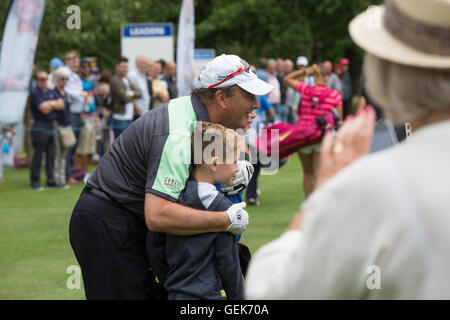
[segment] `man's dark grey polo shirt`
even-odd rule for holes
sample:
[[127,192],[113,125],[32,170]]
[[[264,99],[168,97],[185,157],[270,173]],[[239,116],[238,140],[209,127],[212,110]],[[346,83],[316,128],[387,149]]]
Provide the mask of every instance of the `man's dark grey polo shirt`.
[[208,114],[204,106],[196,96],[186,96],[172,100],[145,113],[120,135],[101,160],[87,181],[89,185],[104,192],[111,198],[135,214],[144,215],[145,193],[152,193],[171,201],[177,201],[181,192],[184,188],[189,176],[189,168],[191,161],[191,136],[197,121],[210,121]]

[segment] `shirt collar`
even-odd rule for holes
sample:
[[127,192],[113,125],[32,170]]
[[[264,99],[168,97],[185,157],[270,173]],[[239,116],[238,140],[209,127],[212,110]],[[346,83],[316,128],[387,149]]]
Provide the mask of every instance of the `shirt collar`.
[[206,108],[201,101],[196,95],[191,95],[191,102],[192,104],[197,117],[197,120],[200,121],[210,122],[210,118],[206,109]]

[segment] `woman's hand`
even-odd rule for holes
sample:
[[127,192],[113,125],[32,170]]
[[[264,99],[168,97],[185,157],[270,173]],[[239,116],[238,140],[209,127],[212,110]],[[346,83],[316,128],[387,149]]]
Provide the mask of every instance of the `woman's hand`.
[[319,161],[319,165],[317,173],[316,185],[316,189],[320,188],[322,185],[330,179],[338,172],[353,162],[369,153],[375,125],[376,116],[373,108],[367,108],[357,113],[356,117],[348,116],[336,135],[328,131],[323,139]]

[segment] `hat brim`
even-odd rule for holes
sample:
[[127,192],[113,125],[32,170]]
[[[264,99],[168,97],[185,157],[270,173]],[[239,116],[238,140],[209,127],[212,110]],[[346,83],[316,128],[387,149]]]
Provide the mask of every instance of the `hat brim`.
[[241,83],[236,84],[244,90],[252,94],[259,96],[268,94],[268,93],[274,89],[274,87],[270,84],[260,79],[257,78],[243,83]]
[[[426,68],[439,69],[450,69],[450,57],[429,54],[421,52],[403,43],[389,33],[384,26],[383,22],[385,11],[385,6],[380,6],[374,10],[380,10],[375,13],[371,10],[367,10],[356,17],[349,23],[349,32],[351,37],[355,43],[369,53],[380,58],[399,64]],[[374,20],[374,13],[379,23]]]

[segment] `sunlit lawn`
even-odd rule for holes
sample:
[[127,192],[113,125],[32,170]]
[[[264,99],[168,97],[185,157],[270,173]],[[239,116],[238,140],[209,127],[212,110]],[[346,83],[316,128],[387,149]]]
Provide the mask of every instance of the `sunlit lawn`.
[[[70,275],[66,273],[68,267],[77,263],[69,242],[68,227],[72,210],[84,185],[71,186],[70,190],[61,190],[47,189],[41,192],[29,189],[29,169],[5,168],[5,182],[0,183],[0,299],[85,299],[83,288],[70,290],[65,283]],[[297,157],[293,156],[290,162],[275,175],[261,175],[259,182],[259,188],[261,192],[261,205],[257,207],[247,206],[250,217],[250,223],[241,240],[254,252],[262,245],[277,237],[285,230],[303,199],[303,191],[301,185],[302,171]],[[42,171],[41,183],[45,184],[45,175]]]

